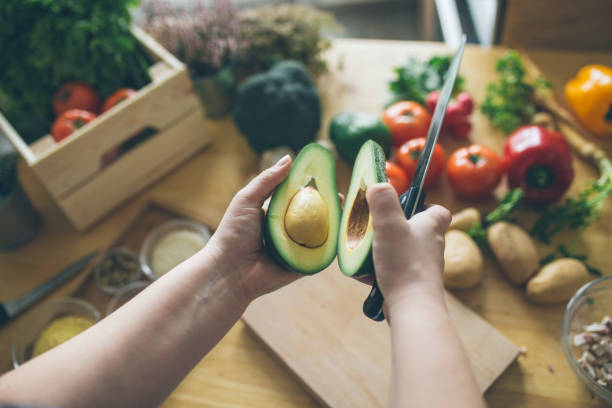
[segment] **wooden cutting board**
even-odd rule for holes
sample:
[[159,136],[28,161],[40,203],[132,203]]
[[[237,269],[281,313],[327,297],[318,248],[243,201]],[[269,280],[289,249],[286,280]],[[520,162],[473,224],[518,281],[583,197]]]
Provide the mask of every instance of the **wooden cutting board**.
[[[329,268],[319,274],[301,279],[285,288],[260,298],[251,304],[242,319],[326,407],[388,407],[388,397],[391,353],[388,324],[374,322],[364,316],[361,310],[363,301],[369,293],[370,287],[341,274],[335,261]],[[519,349],[485,321],[451,295],[447,294],[447,306],[470,360],[479,387],[483,393],[519,354]]]

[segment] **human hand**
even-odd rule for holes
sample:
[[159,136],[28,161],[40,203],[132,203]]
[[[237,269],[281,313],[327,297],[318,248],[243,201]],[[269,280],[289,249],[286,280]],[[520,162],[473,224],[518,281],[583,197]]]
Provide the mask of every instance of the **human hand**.
[[302,275],[280,266],[268,256],[263,247],[262,238],[262,232],[265,213],[263,207],[265,200],[272,194],[274,190],[288,175],[291,167],[291,158],[287,155],[279,160],[275,165],[265,170],[253,179],[235,195],[224,215],[219,227],[205,248],[206,252],[219,272],[234,280],[233,284],[239,289],[240,300],[245,306],[256,297],[277,289],[295,280]]
[[377,281],[385,300],[386,311],[391,311],[393,306],[416,295],[424,294],[429,297],[443,298],[443,286],[442,275],[444,263],[444,234],[450,222],[451,216],[449,211],[443,207],[436,205],[430,207],[407,220],[400,206],[396,191],[387,183],[379,183],[368,188],[366,196],[371,214],[374,232],[373,255]]

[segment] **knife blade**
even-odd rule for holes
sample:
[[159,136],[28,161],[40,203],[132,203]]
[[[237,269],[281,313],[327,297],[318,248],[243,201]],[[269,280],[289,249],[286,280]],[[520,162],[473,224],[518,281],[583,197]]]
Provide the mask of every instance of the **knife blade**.
[[7,323],[13,318],[21,313],[36,302],[81,271],[100,251],[96,250],[89,253],[63,269],[57,274],[45,282],[20,297],[0,304],[0,328]]
[[[420,155],[412,182],[408,190],[400,196],[400,204],[407,219],[409,219],[418,212],[422,211],[424,203],[425,195],[423,191],[423,186],[432,156],[443,122],[447,106],[449,102],[458,72],[466,41],[466,35],[463,34],[460,45],[449,67],[445,81],[441,91],[439,99],[434,111],[424,147]],[[378,285],[375,276],[371,290],[363,305],[363,313],[374,321],[381,321],[385,319],[382,307],[384,299]]]

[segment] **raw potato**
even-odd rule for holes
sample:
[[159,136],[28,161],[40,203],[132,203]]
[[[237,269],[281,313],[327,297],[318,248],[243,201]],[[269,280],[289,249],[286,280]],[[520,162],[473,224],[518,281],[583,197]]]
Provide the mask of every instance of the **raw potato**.
[[468,230],[477,223],[480,223],[481,215],[478,209],[471,207],[469,207],[454,214],[448,229],[451,230],[459,230],[466,231]]
[[494,224],[489,227],[487,234],[488,243],[498,262],[507,276],[514,282],[520,284],[525,283],[538,270],[539,262],[537,251],[532,239],[522,228],[514,224],[502,221]]
[[527,295],[530,300],[536,303],[543,303],[548,304],[568,301],[580,287],[591,280],[590,274],[583,263],[573,258],[563,258],[554,261],[544,266],[527,284]]
[[450,230],[445,235],[444,266],[443,277],[445,286],[449,288],[468,288],[477,284],[482,280],[483,274],[483,257],[481,252],[476,244],[465,232],[458,230]]

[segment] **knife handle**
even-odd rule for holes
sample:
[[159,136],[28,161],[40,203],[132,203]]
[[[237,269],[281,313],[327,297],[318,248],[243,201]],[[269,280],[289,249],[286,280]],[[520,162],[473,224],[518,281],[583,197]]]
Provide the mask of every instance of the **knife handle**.
[[2,327],[9,322],[10,318],[5,308],[1,303],[0,306],[0,328]]
[[[373,285],[371,290],[363,305],[363,312],[366,316],[375,321],[381,321],[385,319],[383,311],[383,303],[384,299],[382,293],[379,288],[377,282],[376,277],[374,277]],[[417,187],[410,187],[400,198],[400,204],[407,219],[409,219],[412,209],[416,207],[415,214],[423,210],[425,197],[425,192],[421,190],[420,197],[418,193],[420,189]],[[418,205],[414,206],[418,198]]]

